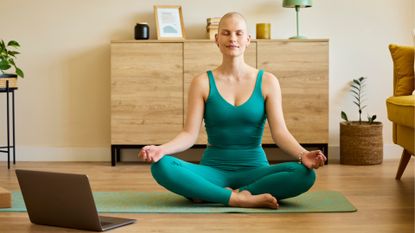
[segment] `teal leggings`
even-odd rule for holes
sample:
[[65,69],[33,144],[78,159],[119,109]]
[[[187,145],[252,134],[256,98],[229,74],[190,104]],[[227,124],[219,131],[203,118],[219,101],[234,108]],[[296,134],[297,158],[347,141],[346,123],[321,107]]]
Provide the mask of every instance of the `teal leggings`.
[[258,194],[269,193],[279,200],[296,196],[309,190],[314,183],[316,177],[314,170],[307,169],[304,165],[293,162],[289,162],[234,171],[229,171],[198,164],[193,164],[171,156],[167,155],[156,163],[152,164],[151,169],[152,175],[159,184],[169,190],[190,199],[198,199],[210,202],[228,205],[232,191],[224,188],[229,187],[233,189],[247,190],[254,195]]

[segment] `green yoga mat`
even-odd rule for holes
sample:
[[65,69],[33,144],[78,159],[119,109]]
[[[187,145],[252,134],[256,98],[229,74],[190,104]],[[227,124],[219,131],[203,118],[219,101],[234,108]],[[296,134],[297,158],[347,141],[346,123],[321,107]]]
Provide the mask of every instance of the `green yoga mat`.
[[[169,192],[95,192],[93,193],[98,212],[103,213],[295,213],[318,212],[353,212],[357,210],[341,193],[330,191],[320,191],[318,192],[308,192],[297,197],[280,201],[280,208],[276,210],[256,208],[244,208],[226,207],[220,204],[195,204],[180,196]],[[26,210],[22,196],[20,192],[13,192],[12,201],[12,208],[8,208],[0,209],[0,212],[25,212]]]

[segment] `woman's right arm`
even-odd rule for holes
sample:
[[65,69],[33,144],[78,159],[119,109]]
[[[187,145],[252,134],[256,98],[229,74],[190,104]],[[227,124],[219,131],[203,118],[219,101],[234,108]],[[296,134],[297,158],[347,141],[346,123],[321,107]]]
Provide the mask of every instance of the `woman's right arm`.
[[184,151],[193,146],[197,139],[203,118],[204,110],[204,99],[207,98],[209,87],[208,79],[205,73],[194,78],[191,83],[189,90],[188,97],[188,109],[186,118],[183,130],[174,138],[168,142],[158,146],[151,145],[143,147],[138,156],[143,160],[149,162],[156,162],[160,159],[166,154],[172,154]]

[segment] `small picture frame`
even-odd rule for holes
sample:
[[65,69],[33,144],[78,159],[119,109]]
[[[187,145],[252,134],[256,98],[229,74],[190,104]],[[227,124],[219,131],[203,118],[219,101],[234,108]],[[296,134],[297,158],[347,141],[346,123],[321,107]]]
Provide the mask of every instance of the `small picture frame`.
[[154,12],[156,24],[157,32],[157,39],[184,39],[185,37],[184,22],[183,24],[182,6],[162,5],[154,5]]

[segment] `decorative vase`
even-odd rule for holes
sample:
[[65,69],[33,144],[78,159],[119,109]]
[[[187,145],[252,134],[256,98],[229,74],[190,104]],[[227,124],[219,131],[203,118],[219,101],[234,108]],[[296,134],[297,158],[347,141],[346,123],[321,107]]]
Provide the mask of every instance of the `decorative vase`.
[[137,23],[135,27],[135,39],[138,40],[145,40],[149,39],[149,27],[147,23],[145,22],[140,22],[142,23]]
[[367,122],[363,122],[360,125],[358,121],[353,121],[349,122],[340,122],[340,164],[357,165],[368,165],[381,164],[383,160],[383,135],[382,131],[383,125],[381,122],[373,122],[371,125]]
[[268,23],[260,23],[256,24],[256,39],[271,39],[271,25]]

